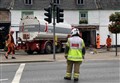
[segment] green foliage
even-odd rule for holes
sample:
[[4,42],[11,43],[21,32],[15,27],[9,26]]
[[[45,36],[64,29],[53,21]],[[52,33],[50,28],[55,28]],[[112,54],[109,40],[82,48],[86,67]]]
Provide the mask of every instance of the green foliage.
[[113,13],[115,14],[111,14],[109,17],[109,21],[113,23],[109,24],[108,28],[111,33],[120,33],[120,13]]

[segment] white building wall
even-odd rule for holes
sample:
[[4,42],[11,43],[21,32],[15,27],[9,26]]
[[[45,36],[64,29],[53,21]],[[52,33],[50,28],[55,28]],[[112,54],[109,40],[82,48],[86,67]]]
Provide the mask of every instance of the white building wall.
[[[17,39],[16,34],[17,36],[16,31],[19,31],[19,27],[18,27],[20,22],[21,16],[21,11],[19,11],[11,10],[11,28],[15,31],[13,35],[15,43],[16,43],[16,37]],[[14,27],[13,28],[13,26],[14,26]]]
[[[116,39],[115,41],[115,35],[111,33],[108,29],[108,25],[112,22],[109,22],[109,17],[112,13],[119,12],[120,12],[119,10],[112,10],[104,11],[106,10],[101,10],[100,13],[101,18],[100,19],[100,30],[101,38],[103,38],[101,42],[101,44],[105,44],[103,43],[106,42],[107,35],[110,35],[112,39],[112,45],[116,45],[115,44]],[[118,34],[118,38],[117,39],[118,45],[120,45],[120,34]]]
[[[116,10],[106,10],[108,11],[104,10],[98,10],[100,11],[96,10],[92,10],[94,11],[89,11],[88,14],[88,20],[89,24],[94,25],[94,24],[99,25],[99,30],[96,32],[99,33],[101,37],[100,42],[101,40],[100,44],[102,45],[106,44],[106,41],[107,35],[110,35],[113,41],[112,40],[112,45],[115,45],[115,38],[114,33],[113,35],[110,31],[109,33],[108,26],[110,24],[109,20],[109,16],[113,13],[116,12],[120,12],[120,11]],[[118,34],[118,40],[117,41],[120,46],[120,34]]]
[[93,25],[99,25],[99,12],[95,10],[92,11],[92,10],[88,12],[88,24]]
[[[115,46],[116,44],[116,35],[114,34],[112,34],[112,38],[113,38],[112,42]],[[118,39],[117,44],[118,45],[120,45],[120,34],[117,34],[117,41]]]
[[69,10],[65,10],[64,13],[64,17],[65,21],[69,23],[70,24],[79,24],[79,11],[77,10],[71,10],[73,11]]
[[34,16],[35,16],[39,19],[40,19],[44,20],[45,16],[44,13],[46,12],[43,10],[39,10],[41,11],[34,11]]

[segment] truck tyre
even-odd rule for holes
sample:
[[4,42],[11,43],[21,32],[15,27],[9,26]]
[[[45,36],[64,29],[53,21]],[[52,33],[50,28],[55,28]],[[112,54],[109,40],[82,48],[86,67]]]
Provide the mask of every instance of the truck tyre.
[[42,52],[38,51],[37,50],[37,54],[40,54]]
[[26,54],[33,54],[33,52],[34,51],[30,50],[25,51],[28,53]]
[[62,46],[59,42],[56,47],[56,52],[58,53],[62,52]]
[[52,53],[53,49],[52,51],[52,44],[49,42],[47,42],[45,46],[45,53],[49,54]]

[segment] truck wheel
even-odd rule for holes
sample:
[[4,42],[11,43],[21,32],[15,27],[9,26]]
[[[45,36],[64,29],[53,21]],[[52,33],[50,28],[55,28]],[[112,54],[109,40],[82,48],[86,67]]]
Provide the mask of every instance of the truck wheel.
[[58,43],[56,47],[56,52],[59,53],[62,51],[62,45]]
[[27,54],[33,54],[33,51],[29,50],[25,52],[27,52]]
[[52,53],[52,44],[48,42],[47,44],[46,42],[45,49],[45,53],[49,54]]
[[42,52],[38,51],[37,50],[37,54],[40,54]]

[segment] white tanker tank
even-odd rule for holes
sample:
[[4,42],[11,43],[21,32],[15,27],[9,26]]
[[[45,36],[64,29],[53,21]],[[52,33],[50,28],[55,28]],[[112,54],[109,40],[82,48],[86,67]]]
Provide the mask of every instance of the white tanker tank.
[[[19,43],[17,47],[19,48],[17,49],[23,49],[29,54],[31,54],[36,51],[36,52],[40,53],[41,52],[48,53],[52,53],[53,49],[52,51],[53,47],[53,32],[54,32],[52,23],[50,24],[49,24],[43,20],[39,20],[35,17],[30,17],[26,16],[28,17],[21,19],[19,31],[19,41],[21,41],[21,43]],[[58,24],[57,22],[55,29],[55,38],[57,42],[55,43],[57,43],[56,46],[56,52],[61,52],[64,45],[62,45],[66,42],[68,35],[69,35],[71,30],[71,26],[70,24],[60,23]]]

